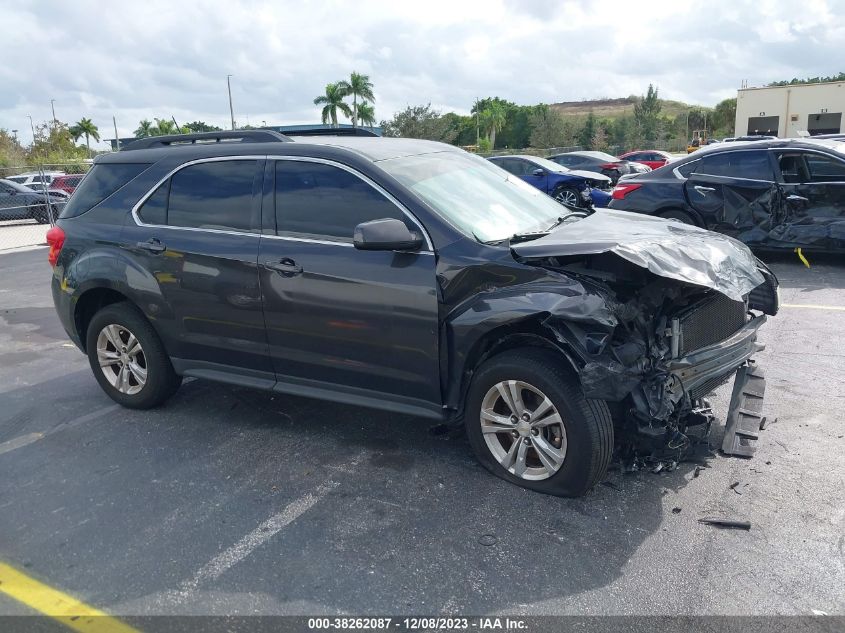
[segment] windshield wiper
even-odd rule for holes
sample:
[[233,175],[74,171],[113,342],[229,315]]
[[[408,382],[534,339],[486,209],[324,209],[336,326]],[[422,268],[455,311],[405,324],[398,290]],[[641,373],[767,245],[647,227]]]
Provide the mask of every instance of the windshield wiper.
[[554,229],[561,224],[565,222],[568,216],[559,216],[552,225],[545,229],[534,231],[514,234],[510,239],[510,243],[515,243],[537,239],[549,234]]

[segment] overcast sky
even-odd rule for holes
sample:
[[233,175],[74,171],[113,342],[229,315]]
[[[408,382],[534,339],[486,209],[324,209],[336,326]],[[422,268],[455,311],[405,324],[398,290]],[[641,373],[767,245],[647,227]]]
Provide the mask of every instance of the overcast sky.
[[112,115],[116,116],[120,136],[129,136],[142,118],[173,116],[181,123],[200,119],[226,128],[229,123],[226,75],[231,74],[236,122],[257,125],[319,122],[319,110],[312,102],[328,82],[346,77],[354,70],[370,75],[375,87],[377,121],[408,105],[431,102],[438,109],[467,113],[475,98],[496,95],[523,105],[642,94],[650,82],[658,86],[662,97],[708,105],[735,94],[743,79],[753,86],[780,79],[833,74],[845,70],[845,0],[662,1],[464,0],[311,2],[161,1],[40,1],[0,0],[0,128],[15,129],[24,143],[31,141],[28,114],[37,122],[51,119],[50,100],[54,98],[57,119],[71,123],[91,116],[104,138],[113,136]]

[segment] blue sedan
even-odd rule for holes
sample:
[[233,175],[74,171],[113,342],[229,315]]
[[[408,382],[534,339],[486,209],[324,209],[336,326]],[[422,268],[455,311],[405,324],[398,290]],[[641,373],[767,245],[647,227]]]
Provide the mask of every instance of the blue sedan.
[[599,207],[606,207],[611,197],[610,193],[611,179],[605,175],[592,172],[571,170],[547,159],[528,155],[491,156],[488,160],[551,196],[561,203],[570,207],[581,208],[592,206]]

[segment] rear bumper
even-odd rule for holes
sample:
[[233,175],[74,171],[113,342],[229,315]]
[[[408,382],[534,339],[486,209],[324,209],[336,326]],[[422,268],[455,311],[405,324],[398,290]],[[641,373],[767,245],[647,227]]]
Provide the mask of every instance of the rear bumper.
[[74,319],[74,309],[75,303],[73,294],[67,290],[63,283],[59,266],[53,272],[53,276],[51,282],[51,290],[55,308],[60,321],[69,338],[80,350],[84,351],[84,345],[79,336],[76,327]]

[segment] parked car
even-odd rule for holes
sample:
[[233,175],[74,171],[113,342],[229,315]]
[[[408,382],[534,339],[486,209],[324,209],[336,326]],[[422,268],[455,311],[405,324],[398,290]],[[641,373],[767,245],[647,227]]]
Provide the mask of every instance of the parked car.
[[649,168],[641,164],[626,160],[621,160],[607,153],[596,151],[575,151],[548,157],[552,161],[573,170],[581,170],[599,173],[609,177],[614,185],[622,175],[648,172]]
[[644,165],[652,169],[657,169],[674,160],[673,156],[666,152],[658,150],[650,150],[646,151],[638,150],[623,154],[618,159],[623,160],[630,161]]
[[50,184],[50,190],[60,190],[66,192],[68,195],[73,194],[76,188],[79,184],[84,176],[84,174],[68,174],[64,175],[55,176]]
[[721,141],[723,142],[741,142],[763,140],[769,140],[776,139],[776,136],[766,135],[747,135],[743,136],[726,138]]
[[446,144],[401,138],[321,137],[291,139],[274,132],[253,130],[149,138],[99,157],[48,234],[54,304],[67,335],[88,357],[95,378],[110,398],[129,408],[153,408],[175,393],[184,375],[408,414],[465,426],[472,447],[485,468],[508,481],[549,494],[581,495],[602,479],[615,448],[622,453],[678,459],[691,435],[709,428],[705,394],[737,373],[737,389],[745,394],[758,329],[777,308],[776,279],[743,245],[709,232],[643,216],[603,210],[562,226],[561,204],[483,159]]
[[46,171],[42,172],[30,172],[7,177],[6,179],[28,187],[41,189],[45,186],[49,187],[55,177],[64,175],[64,172],[58,171]]
[[[33,219],[42,224],[50,223],[51,218],[51,206],[44,195],[9,179],[0,179],[0,220],[10,220]],[[56,201],[52,201],[53,218],[57,215]]]
[[833,140],[773,139],[753,142],[733,143],[701,150],[695,154],[647,174],[623,180],[613,191],[610,207],[674,219],[729,235],[753,247],[768,248],[797,248],[841,252],[845,247],[845,142]]
[[551,196],[560,203],[573,207],[606,206],[610,198],[610,193],[602,193],[602,189],[609,192],[611,179],[599,173],[571,170],[544,158],[527,155],[494,156],[487,160]]

